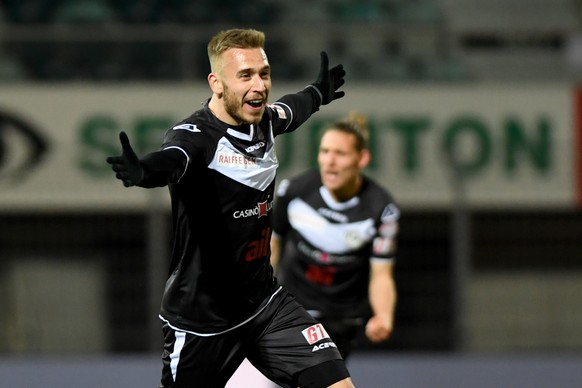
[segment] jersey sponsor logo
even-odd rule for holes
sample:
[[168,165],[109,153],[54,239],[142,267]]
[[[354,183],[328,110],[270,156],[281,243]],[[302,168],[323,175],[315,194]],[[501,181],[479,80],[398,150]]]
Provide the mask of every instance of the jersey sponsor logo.
[[339,264],[352,263],[358,260],[358,256],[354,255],[347,255],[331,254],[327,252],[311,248],[309,245],[302,241],[297,244],[297,249],[303,254],[307,256],[318,262],[326,264]]
[[248,169],[256,169],[260,167],[257,163],[256,158],[244,156],[244,155],[231,152],[219,152],[217,155],[217,165],[224,167],[234,167]]
[[245,256],[245,261],[249,262],[258,259],[262,258],[267,257],[269,253],[270,244],[271,228],[266,228],[261,231],[261,238],[257,240],[251,241],[247,246],[248,250]]
[[333,342],[326,342],[318,345],[314,345],[312,352],[314,352],[325,349],[333,348],[337,348],[336,344]]
[[318,323],[307,328],[302,331],[303,335],[309,344],[312,345],[324,339],[330,339],[329,335],[326,331],[321,323]]
[[339,223],[347,223],[349,220],[348,216],[345,215],[334,211],[330,209],[326,208],[319,208],[318,211],[321,214],[325,217]]
[[266,145],[266,143],[262,141],[259,142],[253,145],[246,148],[245,151],[249,152],[250,153],[254,151],[258,150],[262,148]]
[[288,118],[287,117],[285,110],[282,107],[275,104],[269,104],[268,106],[274,110],[277,114],[279,118],[284,120]]
[[173,130],[186,130],[192,132],[202,132],[193,124],[181,124],[179,125],[175,126],[174,125]]
[[257,216],[259,218],[268,215],[268,211],[272,210],[273,202],[263,201],[265,202],[259,202],[254,208],[237,211],[233,212],[233,218],[237,219],[241,218],[245,218],[253,216]]
[[207,167],[243,185],[265,192],[275,179],[278,162],[276,156],[275,147],[270,147],[267,145],[263,156],[259,158],[250,157],[243,154],[244,150],[239,150],[226,137],[222,137],[216,145],[216,151]]
[[324,267],[308,264],[305,274],[306,280],[319,284],[326,286],[330,286],[334,284],[334,280],[337,269],[336,267],[324,266]]

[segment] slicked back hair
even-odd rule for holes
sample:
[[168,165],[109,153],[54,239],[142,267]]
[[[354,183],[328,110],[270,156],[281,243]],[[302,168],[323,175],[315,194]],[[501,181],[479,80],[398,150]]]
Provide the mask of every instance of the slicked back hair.
[[208,56],[212,70],[215,71],[217,64],[222,53],[229,49],[234,48],[248,49],[249,48],[264,48],[265,42],[265,34],[260,31],[252,29],[228,29],[220,32],[213,37],[208,44],[207,49]]
[[354,136],[356,141],[355,145],[358,152],[369,148],[369,132],[367,117],[359,113],[352,112],[345,118],[335,122],[325,127],[322,133],[322,135],[331,130],[337,130]]

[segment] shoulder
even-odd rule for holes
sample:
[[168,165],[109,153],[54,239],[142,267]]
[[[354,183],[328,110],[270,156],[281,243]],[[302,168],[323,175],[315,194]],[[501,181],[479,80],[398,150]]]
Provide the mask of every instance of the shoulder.
[[317,189],[321,186],[321,179],[318,170],[311,170],[300,175],[290,178],[281,180],[277,190],[277,195],[281,197],[287,196],[288,197],[297,197]]
[[371,204],[378,207],[378,209],[381,213],[381,217],[386,220],[396,220],[400,218],[400,209],[393,196],[388,189],[385,188],[374,180],[364,175],[365,188],[362,193],[362,198],[364,203]]
[[210,134],[217,132],[219,126],[213,118],[210,112],[206,109],[202,108],[181,121],[178,122],[168,129],[165,135],[167,139],[187,139],[191,140],[195,138],[201,138],[206,137]]
[[364,178],[364,189],[362,194],[368,197],[370,196],[378,200],[385,202],[395,202],[394,198],[388,189],[383,186],[373,179],[368,176],[364,175],[363,180]]

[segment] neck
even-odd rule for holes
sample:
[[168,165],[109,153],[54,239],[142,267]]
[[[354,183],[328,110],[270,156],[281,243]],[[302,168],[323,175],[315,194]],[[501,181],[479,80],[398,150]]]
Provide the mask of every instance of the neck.
[[224,108],[224,106],[217,95],[214,94],[211,98],[208,104],[208,107],[215,117],[221,121],[227,124],[235,126],[239,124],[228,114]]
[[339,202],[345,202],[358,195],[361,189],[363,182],[362,176],[360,174],[352,184],[348,185],[345,187],[335,191],[330,191],[333,197]]

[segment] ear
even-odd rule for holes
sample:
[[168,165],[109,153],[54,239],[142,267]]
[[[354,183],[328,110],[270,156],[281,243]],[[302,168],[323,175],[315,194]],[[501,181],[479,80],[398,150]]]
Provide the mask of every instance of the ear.
[[369,150],[368,149],[364,149],[363,151],[362,149],[360,156],[359,165],[360,169],[362,169],[366,168],[369,164],[371,160],[371,154]]
[[222,83],[216,73],[210,73],[207,78],[210,87],[214,94],[218,95],[220,97],[222,96],[223,90]]

